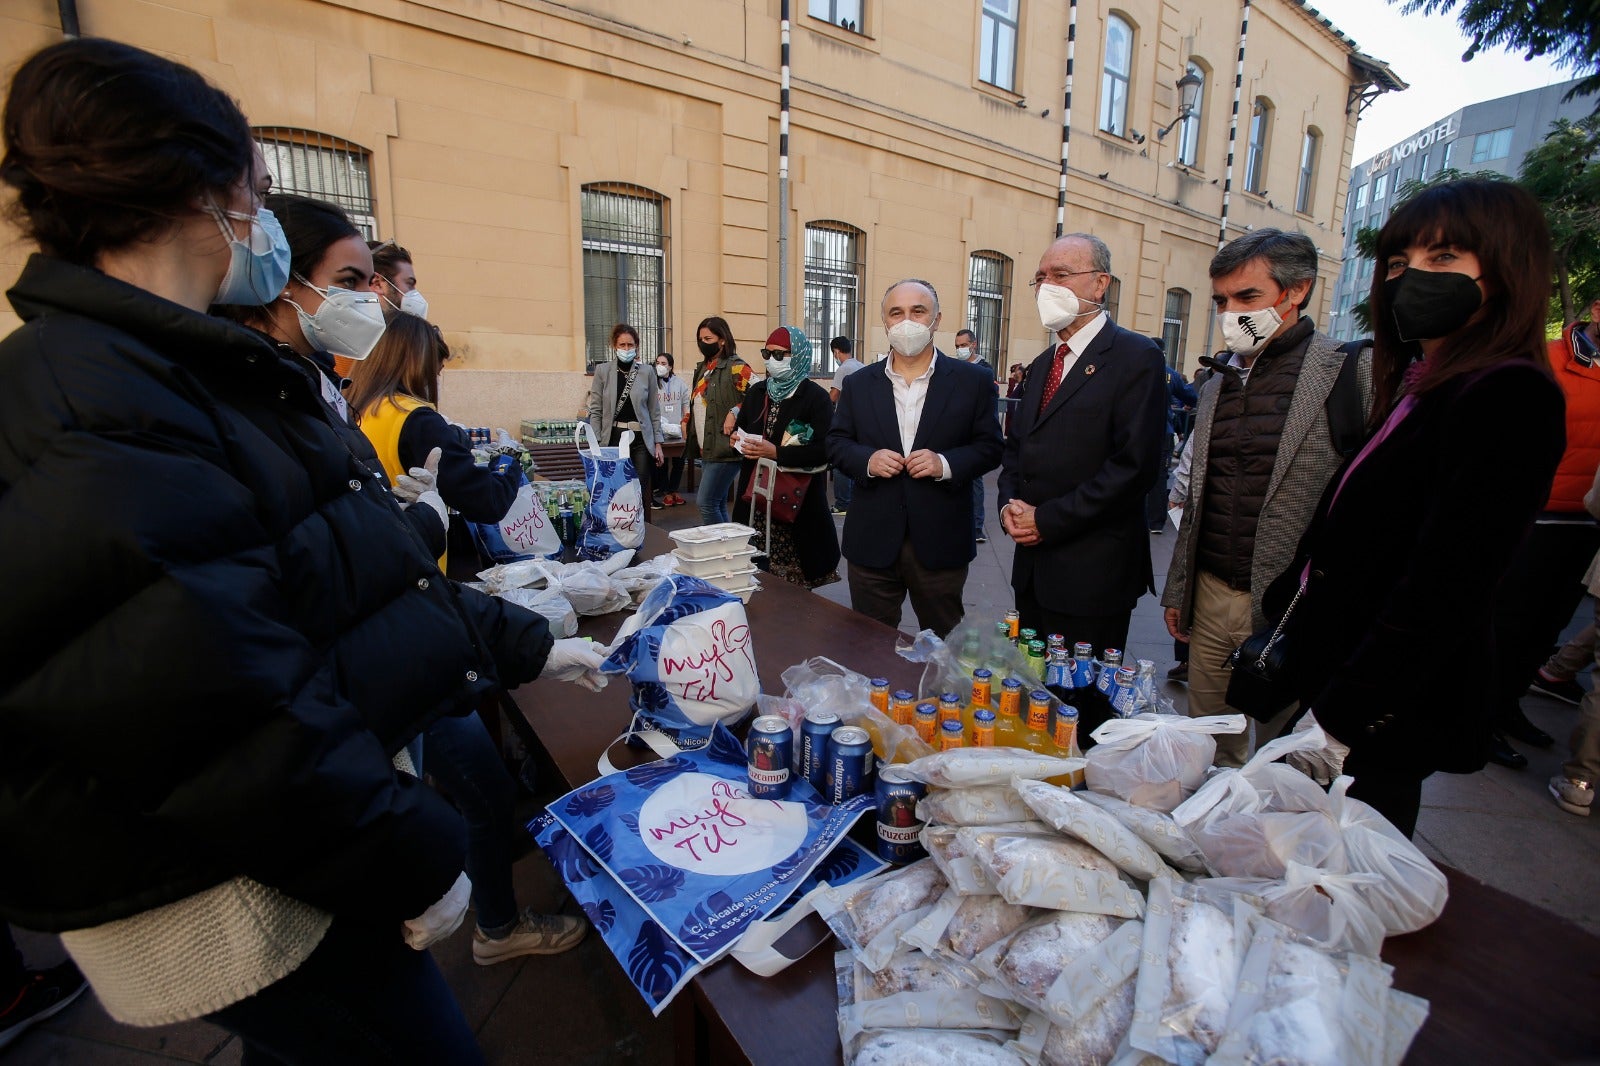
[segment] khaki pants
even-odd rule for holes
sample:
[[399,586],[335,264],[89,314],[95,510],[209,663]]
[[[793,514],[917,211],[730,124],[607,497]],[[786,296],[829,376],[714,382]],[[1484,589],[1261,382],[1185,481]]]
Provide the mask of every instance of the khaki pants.
[[[1224,581],[1205,570],[1196,573],[1190,625],[1190,665],[1188,687],[1188,715],[1194,717],[1241,713],[1226,705],[1226,694],[1231,672],[1222,667],[1232,652],[1253,633],[1250,592],[1234,590]],[[1242,766],[1250,751],[1249,725],[1241,734],[1217,734],[1216,766]],[[1257,745],[1263,744],[1279,735],[1297,706],[1292,705],[1268,723],[1255,723]]]

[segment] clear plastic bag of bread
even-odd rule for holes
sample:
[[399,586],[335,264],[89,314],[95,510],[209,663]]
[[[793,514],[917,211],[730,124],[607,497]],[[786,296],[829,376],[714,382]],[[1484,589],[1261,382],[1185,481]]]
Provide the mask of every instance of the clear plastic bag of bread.
[[[984,976],[978,988],[996,998],[1010,999],[1044,1016],[1054,1024],[1069,1028],[1089,1024],[1110,998],[1138,973],[1144,931],[1140,921],[1078,912],[1044,912],[1005,939],[996,943],[974,960],[974,968]],[[1133,986],[1128,986],[1130,1005]]]
[[910,764],[907,769],[915,779],[935,787],[958,788],[1009,784],[1013,778],[1032,780],[1067,778],[1083,769],[1084,760],[1075,758],[1059,758],[1019,748],[1001,747],[961,747],[926,756]]
[[1248,725],[1244,715],[1193,717],[1162,713],[1141,713],[1131,718],[1111,718],[1091,733],[1097,744],[1086,753],[1085,779],[1090,791],[1117,797],[1135,805],[1169,812],[1194,793],[1205,780],[1215,756],[1215,733],[1241,733]]
[[851,1066],[1030,1066],[1028,1062],[1006,1046],[1016,1033],[1006,1030],[985,1031],[971,1030],[887,1029],[864,1032],[850,1045],[845,1045],[845,1062]]
[[849,1048],[864,1031],[884,1029],[939,1029],[1016,1030],[1026,1013],[1013,1003],[987,996],[951,969],[947,963],[914,949],[900,949],[877,973],[867,969],[853,953],[846,950],[835,955],[835,972],[839,1003],[838,1021],[842,1045]]
[[1031,820],[1035,815],[1008,783],[960,788],[930,788],[918,804],[918,817],[930,824],[965,826],[992,825]]
[[[1014,933],[1038,913],[1036,909],[1008,902],[998,895],[963,895],[952,885],[940,900],[916,925],[902,935],[900,943],[963,966],[996,943]],[[972,969],[962,969],[964,973],[972,973]]]
[[1012,781],[1012,787],[1036,816],[1060,832],[1089,845],[1111,860],[1123,872],[1140,881],[1171,875],[1172,871],[1160,854],[1113,815],[1082,799],[1080,793],[1041,781],[1025,781],[1019,779]]
[[1069,910],[1131,918],[1143,917],[1145,900],[1113,862],[1090,845],[1060,835],[1010,834],[988,829],[968,827],[957,831],[966,851],[974,856],[1002,897],[1013,903],[1055,910]]
[[1163,857],[1171,865],[1184,873],[1203,874],[1208,872],[1202,854],[1187,832],[1173,820],[1170,814],[1130,804],[1124,800],[1090,791],[1078,791],[1073,794],[1089,804],[1109,813]]
[[1188,832],[1212,870],[1223,877],[1283,878],[1289,861],[1335,873],[1346,873],[1347,865],[1342,834],[1326,791],[1295,767],[1275,761],[1290,753],[1324,746],[1327,739],[1320,726],[1269,741],[1241,768],[1224,770],[1212,775],[1200,789],[1172,812],[1174,820]]
[[816,896],[815,909],[831,929],[868,969],[877,972],[886,965],[898,947],[901,934],[917,923],[941,897],[948,886],[944,876],[930,860],[924,859],[904,867],[840,886],[823,888]]

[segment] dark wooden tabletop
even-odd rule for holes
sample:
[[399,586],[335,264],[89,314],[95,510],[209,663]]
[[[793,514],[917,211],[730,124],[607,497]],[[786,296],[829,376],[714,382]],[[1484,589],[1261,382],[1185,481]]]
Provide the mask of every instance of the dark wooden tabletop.
[[[1430,1015],[1406,1063],[1553,1063],[1600,1060],[1600,939],[1574,924],[1447,867],[1451,895],[1442,917],[1425,931],[1386,940],[1382,957],[1395,968],[1395,987],[1430,1000]],[[714,1063],[742,1059],[768,1066],[809,1066],[840,1062],[831,941],[775,977],[760,979],[729,958],[701,973],[692,984]],[[915,688],[922,668],[895,655],[896,632],[812,593],[765,575],[748,608],[763,692],[780,692],[783,669],[810,656],[824,655],[862,673],[889,677],[893,686]],[[615,679],[597,694],[567,684],[540,680],[511,693],[568,788],[595,778],[599,752],[625,729],[630,719],[627,682]],[[584,620],[580,632],[608,641],[626,615]],[[666,534],[651,526],[640,558],[656,555],[673,546]],[[825,939],[825,928],[813,916],[791,933],[794,938]],[[611,755],[619,768],[644,760],[618,744]]]

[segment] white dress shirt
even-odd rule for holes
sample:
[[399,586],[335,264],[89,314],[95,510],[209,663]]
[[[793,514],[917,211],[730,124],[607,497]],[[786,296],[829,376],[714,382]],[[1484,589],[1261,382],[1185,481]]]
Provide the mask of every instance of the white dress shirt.
[[[912,453],[931,378],[943,357],[935,348],[934,355],[925,371],[910,382],[894,370],[893,353],[886,371],[892,386],[901,445],[901,455],[908,456]],[[951,475],[948,461],[940,454],[941,474],[937,480],[948,480]]]

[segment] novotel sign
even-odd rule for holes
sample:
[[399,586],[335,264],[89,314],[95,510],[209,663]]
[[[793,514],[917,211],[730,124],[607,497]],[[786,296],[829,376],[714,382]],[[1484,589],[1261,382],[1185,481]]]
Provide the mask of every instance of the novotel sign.
[[1395,145],[1375,158],[1369,172],[1375,173],[1387,167],[1392,163],[1399,163],[1413,154],[1436,143],[1453,137],[1457,131],[1454,116],[1440,123],[1422,131],[1410,138]]

